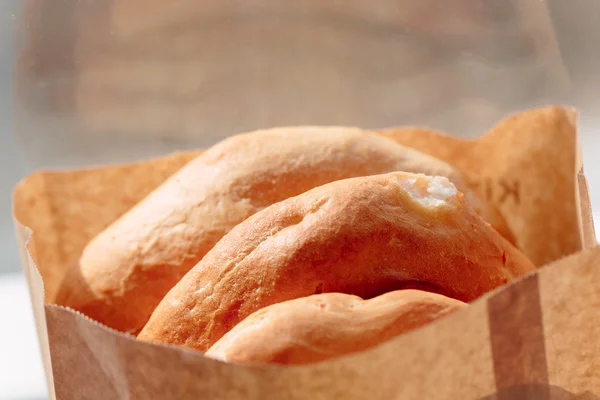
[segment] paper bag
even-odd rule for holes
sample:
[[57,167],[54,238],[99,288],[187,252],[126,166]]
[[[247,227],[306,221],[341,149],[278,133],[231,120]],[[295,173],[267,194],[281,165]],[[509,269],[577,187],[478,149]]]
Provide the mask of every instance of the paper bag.
[[301,366],[234,365],[206,358],[201,353],[173,346],[146,343],[105,327],[72,310],[51,304],[67,267],[77,260],[86,242],[198,153],[181,153],[139,163],[75,171],[34,173],[19,184],[14,193],[14,213],[25,273],[28,280],[50,395],[59,399],[511,399],[527,398],[540,399],[600,398],[600,251],[596,245],[578,145],[575,111],[555,106],[512,115],[478,140],[466,141],[421,128],[386,129],[382,134],[451,162],[468,174],[473,186],[500,208],[516,236],[518,244],[537,265],[548,264],[512,284],[485,295],[465,309],[371,349],[324,362]]

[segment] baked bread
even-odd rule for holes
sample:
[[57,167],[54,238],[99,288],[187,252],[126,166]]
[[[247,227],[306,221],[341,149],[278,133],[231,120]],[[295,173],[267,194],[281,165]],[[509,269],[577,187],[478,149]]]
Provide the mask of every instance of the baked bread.
[[341,180],[330,183],[277,203],[255,214],[231,230],[163,299],[137,338],[144,340],[176,344],[205,352],[228,331],[253,312],[275,303],[325,292],[339,292],[369,298],[404,287],[412,282],[425,283],[443,295],[467,302],[535,268],[530,261],[477,215],[448,179],[400,172]]
[[400,334],[427,324],[465,306],[465,303],[441,295],[419,290],[400,290],[387,293],[369,300],[364,300],[356,296],[338,293],[319,294],[278,303],[264,308],[250,315],[227,333],[206,352],[206,356],[229,362],[242,363],[258,363],[303,364],[321,361],[354,352],[365,350],[384,342]]
[[188,164],[142,201],[92,240],[84,250],[78,264],[68,272],[55,302],[75,309],[112,328],[136,334],[143,327],[154,309],[167,292],[233,227],[258,211],[274,203],[326,183],[345,178],[377,174],[400,170],[446,176],[468,195],[472,205],[501,232],[508,232],[501,216],[474,196],[466,186],[460,173],[444,162],[402,146],[384,137],[352,128],[336,127],[295,127],[266,130],[233,136],[214,146]]

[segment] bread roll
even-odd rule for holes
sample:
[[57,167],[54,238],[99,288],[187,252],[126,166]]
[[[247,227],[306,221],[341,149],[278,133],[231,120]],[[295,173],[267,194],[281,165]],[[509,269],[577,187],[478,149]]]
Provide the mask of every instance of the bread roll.
[[138,337],[143,340],[176,344],[205,351],[245,317],[262,308],[280,302],[323,292],[342,292],[368,298],[403,287],[413,282],[427,284],[443,295],[467,302],[533,269],[532,263],[476,214],[448,179],[400,172],[341,180],[321,186],[273,205],[257,213],[232,229],[163,299]]
[[446,163],[400,145],[389,139],[353,128],[333,127],[297,127],[266,130],[231,137],[216,145],[185,166],[145,199],[92,240],[84,250],[79,262],[67,275],[56,303],[71,307],[106,325],[121,331],[136,333],[144,326],[155,307],[173,285],[211,249],[217,241],[233,227],[258,211],[274,203],[326,183],[345,178],[384,173],[399,170],[445,176],[470,195],[469,200],[485,218],[501,231],[507,232],[500,216],[477,199],[464,184],[461,174]]
[[440,295],[418,290],[400,290],[387,293],[369,300],[364,300],[356,296],[337,293],[319,294],[275,304],[264,308],[250,315],[227,333],[206,352],[206,356],[230,362],[241,363],[258,363],[303,364],[325,360],[350,353],[368,349],[386,341],[404,332],[417,328],[442,317],[465,306],[465,303]]

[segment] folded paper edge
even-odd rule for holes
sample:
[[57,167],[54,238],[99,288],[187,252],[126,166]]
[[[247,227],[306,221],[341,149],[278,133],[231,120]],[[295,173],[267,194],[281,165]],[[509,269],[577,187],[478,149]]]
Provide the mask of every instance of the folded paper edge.
[[22,264],[23,271],[25,276],[35,321],[38,340],[38,345],[44,370],[49,399],[56,399],[50,348],[45,311],[46,307],[45,302],[44,282],[29,250],[29,245],[33,237],[33,233],[31,229],[21,224],[15,216],[13,221],[17,237],[17,241]]
[[583,156],[582,151],[581,138],[578,130],[580,115],[578,111],[572,108],[566,108],[570,117],[570,122],[574,125],[576,136],[575,146],[576,154],[575,166],[576,174],[576,186],[575,194],[577,198],[575,203],[580,217],[578,222],[580,231],[580,239],[582,248],[587,249],[595,247],[598,243],[596,237],[591,204],[589,193],[587,180],[584,174]]
[[595,248],[598,244],[594,226],[593,215],[589,193],[587,180],[583,173],[583,167],[577,174],[576,184],[577,186],[576,191],[579,201],[576,202],[580,217],[580,232],[582,247],[585,249]]

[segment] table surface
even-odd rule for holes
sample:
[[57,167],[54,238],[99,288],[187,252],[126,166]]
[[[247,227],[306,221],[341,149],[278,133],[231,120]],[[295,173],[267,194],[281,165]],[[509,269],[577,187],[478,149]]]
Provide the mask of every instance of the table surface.
[[5,322],[6,329],[0,330],[0,399],[4,400],[23,399],[42,399],[47,397],[47,392],[31,306],[28,289],[23,274],[12,274],[0,275],[0,314]]

